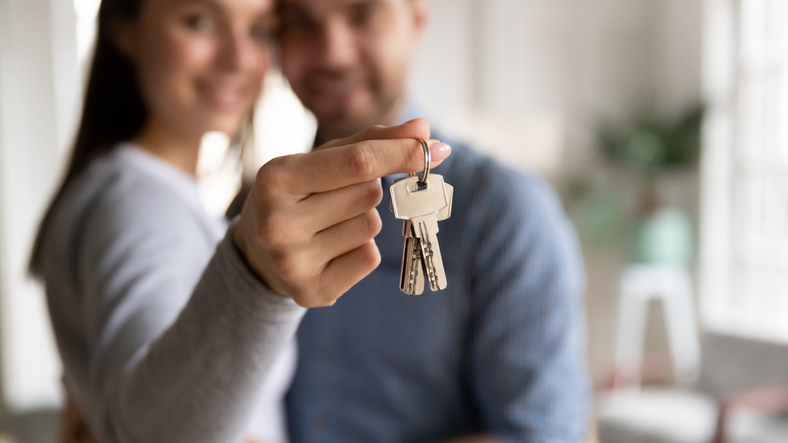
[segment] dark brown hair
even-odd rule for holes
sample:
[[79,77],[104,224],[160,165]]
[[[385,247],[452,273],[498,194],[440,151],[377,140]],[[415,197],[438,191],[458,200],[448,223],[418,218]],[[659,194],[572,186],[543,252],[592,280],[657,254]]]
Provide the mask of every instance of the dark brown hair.
[[131,61],[116,47],[111,29],[121,21],[134,19],[138,17],[143,0],[103,0],[98,15],[98,29],[95,49],[87,85],[80,125],[66,173],[62,183],[45,213],[35,241],[29,266],[30,272],[35,276],[40,276],[42,243],[51,222],[54,210],[60,201],[67,186],[95,159],[110,151],[119,142],[132,138],[140,132],[147,118],[148,112],[139,89],[135,68]]

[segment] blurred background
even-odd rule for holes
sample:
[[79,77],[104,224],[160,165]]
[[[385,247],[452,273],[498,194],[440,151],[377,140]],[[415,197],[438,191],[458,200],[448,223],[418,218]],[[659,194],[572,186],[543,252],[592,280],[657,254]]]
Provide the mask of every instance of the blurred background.
[[[587,272],[588,354],[595,385],[594,439],[604,442],[788,442],[788,224],[788,1],[772,0],[432,0],[432,21],[412,73],[411,92],[436,127],[472,142],[510,166],[543,175],[558,189],[583,244]],[[0,399],[0,442],[51,442],[61,402],[60,373],[41,288],[27,277],[26,265],[33,235],[44,207],[59,180],[79,116],[85,67],[89,60],[99,0],[0,0]],[[270,77],[257,114],[257,161],[309,149],[315,124],[275,72]],[[219,211],[234,188],[235,171],[217,167],[227,140],[207,136],[203,168],[207,206]]]

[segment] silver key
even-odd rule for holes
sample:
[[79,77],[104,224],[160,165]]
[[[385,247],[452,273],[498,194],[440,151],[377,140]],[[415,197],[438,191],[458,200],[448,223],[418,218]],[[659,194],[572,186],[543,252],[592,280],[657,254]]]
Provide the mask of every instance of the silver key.
[[[423,264],[420,241],[415,237],[411,220],[404,220],[402,234],[405,238],[402,261],[400,283],[400,288],[403,293],[410,295],[422,295],[424,286],[424,276],[427,271]],[[444,183],[448,203],[446,207],[438,212],[437,217],[439,221],[450,218],[453,195],[453,188],[451,185]],[[398,178],[395,183],[400,181],[404,178]],[[393,212],[393,205],[391,209]]]
[[424,275],[419,240],[413,233],[411,221],[405,221],[406,229],[410,232],[406,236],[403,251],[403,259],[401,272],[400,289],[405,293],[409,295],[422,295],[424,287]]
[[438,231],[437,219],[439,211],[450,214],[450,209],[445,186],[442,176],[435,174],[430,174],[423,189],[419,189],[419,177],[411,177],[404,179],[391,186],[390,190],[393,210],[397,218],[405,220],[411,220],[413,224],[413,232],[418,241],[422,252],[421,257],[426,279],[429,281],[431,290],[436,291],[447,287],[442,258],[436,235]]
[[[422,295],[424,286],[424,272],[421,260],[421,248],[419,244],[419,240],[415,237],[410,220],[404,220],[402,234],[405,239],[403,251],[400,281],[400,288],[403,293],[410,295]],[[395,183],[405,179],[403,178],[395,179]],[[393,202],[389,208],[393,213]],[[416,175],[411,173],[411,177]]]
[[[438,212],[437,217],[438,221],[443,221],[451,217],[451,213],[453,197],[453,186],[449,184],[444,182],[444,186],[447,202],[447,206]],[[407,231],[406,226],[409,222],[409,220],[405,220],[403,224],[403,236],[407,237]],[[402,177],[395,180],[394,183],[396,183],[410,177],[415,177],[415,174],[408,177]],[[393,206],[393,202],[390,202],[390,211],[394,212]]]
[[419,240],[419,245],[421,246],[422,260],[425,270],[425,279],[429,282],[431,290],[434,292],[447,288],[447,282],[441,253],[436,235],[438,231],[438,225],[435,215],[420,216],[413,219],[415,233]]
[[453,186],[448,184],[444,182],[444,187],[447,201],[447,205],[444,209],[440,210],[437,214],[437,221],[443,221],[451,217],[451,213],[453,197]]
[[[420,295],[423,293],[424,281],[424,275],[428,273],[427,269],[422,260],[421,241],[415,237],[411,220],[403,220],[403,237],[405,237],[401,270],[400,285],[401,291],[409,295]],[[453,187],[444,182],[444,187],[448,205],[437,213],[438,222],[450,218],[453,196]],[[405,179],[403,178],[398,178],[395,183]],[[390,209],[393,211],[393,203]],[[412,178],[416,174],[411,174]]]
[[[424,265],[424,271],[425,275],[430,275],[430,287],[433,292],[447,288],[447,281],[440,251],[437,241],[437,236],[434,241],[427,244],[428,251],[422,248],[422,265]],[[453,198],[453,186],[444,182],[444,186],[447,202],[447,206],[436,214],[437,221],[442,221],[450,218]],[[437,273],[437,277],[429,274],[431,268],[426,265],[426,257],[429,257],[431,254],[433,257],[432,271]],[[418,239],[419,246],[425,246],[424,240]],[[437,225],[435,222],[435,234],[438,230]],[[440,263],[437,267],[435,263]]]
[[[403,220],[403,237],[405,237],[405,243],[403,251],[403,258],[401,272],[400,289],[407,294],[412,295],[421,295],[423,292],[424,280],[424,276],[427,272],[422,260],[421,245],[421,241],[414,236],[412,220]],[[453,187],[445,182],[444,185],[448,205],[437,213],[437,220],[442,221],[450,218],[453,195]]]
[[[434,253],[431,243],[427,252],[421,248],[426,244],[420,239],[416,238],[413,242],[412,246],[418,249],[417,253],[412,253],[410,258],[403,257],[409,267],[403,269],[409,273],[414,273],[415,280],[413,283],[418,292],[414,295],[419,295],[423,292],[424,276],[430,274],[430,269],[424,261],[424,258]],[[453,187],[444,182],[444,186],[447,202],[447,206],[436,214],[437,221],[442,221],[450,218],[453,198]],[[406,238],[414,236],[413,225],[412,220],[405,220],[403,223],[403,234]],[[436,291],[441,289],[445,289],[446,285],[441,285],[436,279],[433,272],[433,276],[430,286],[432,291]],[[446,282],[444,269],[444,277],[440,280]],[[405,292],[412,295],[414,292]],[[423,274],[418,271],[420,267]],[[442,258],[441,260],[441,269],[442,267]]]
[[443,177],[437,174],[430,174],[425,185],[424,189],[419,189],[419,183],[420,178],[416,176],[404,178],[396,182],[390,187],[391,201],[391,206],[396,218],[404,220],[411,220],[415,217],[423,216],[432,214],[434,215],[448,206],[444,185]]

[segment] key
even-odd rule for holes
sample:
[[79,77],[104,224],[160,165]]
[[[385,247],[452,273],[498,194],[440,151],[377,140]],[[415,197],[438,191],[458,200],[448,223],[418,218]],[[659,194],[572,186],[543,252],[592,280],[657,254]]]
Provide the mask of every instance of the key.
[[[453,186],[446,183],[444,183],[444,187],[446,195],[447,202],[447,206],[443,209],[438,212],[436,217],[438,221],[443,221],[451,217],[451,212],[453,196]],[[403,220],[403,236],[407,238],[407,237],[412,236],[412,222],[409,220]],[[391,209],[393,213],[393,207],[389,209]]]
[[[431,242],[429,245],[429,250],[426,251],[422,249],[422,253],[421,262],[425,275],[429,275],[430,270],[422,257],[426,257],[430,254],[434,254],[436,249],[439,257],[434,260],[439,261],[439,275],[442,274],[439,281],[435,278],[430,278],[430,287],[433,292],[440,290],[445,289],[447,285],[447,281],[445,275],[445,270],[443,267],[442,257],[440,257],[440,251],[437,245],[437,239],[436,237],[434,251]],[[436,214],[437,221],[442,221],[450,218],[453,198],[453,186],[452,186],[444,182],[444,186],[447,202],[447,206]],[[416,240],[419,242],[418,246],[422,247],[424,244],[423,240]],[[435,264],[431,268],[436,269]],[[423,285],[423,277],[421,277],[422,283]],[[437,222],[436,224],[436,233],[437,231]]]
[[[449,184],[444,182],[444,187],[446,195],[447,202],[447,206],[443,209],[439,211],[437,217],[438,221],[443,221],[451,217],[451,212],[453,196],[453,186]],[[409,226],[409,220],[405,220],[403,223],[403,236],[407,238],[407,230],[406,226]],[[395,179],[394,183],[396,183],[409,177],[403,177]],[[390,202],[390,211],[394,212],[393,206],[393,202]],[[417,175],[411,175],[411,178]]]
[[[403,250],[401,271],[400,284],[401,291],[409,295],[422,295],[424,286],[424,274],[422,273],[421,254],[420,247],[418,241],[413,234],[412,225],[409,220],[404,220],[402,234],[405,239]],[[394,183],[396,183],[404,178],[397,178]],[[390,209],[393,213],[393,204],[391,204]],[[414,173],[409,176],[415,176]]]
[[437,174],[430,174],[426,183],[424,189],[419,189],[418,181],[421,179],[417,176],[403,178],[397,181],[390,187],[391,201],[391,208],[394,213],[396,218],[403,220],[412,220],[416,217],[432,214],[436,214],[447,207],[448,203],[443,181],[443,177]]
[[[424,281],[424,276],[427,272],[422,260],[422,256],[420,240],[414,238],[412,223],[410,220],[404,220],[402,233],[405,238],[401,270],[400,287],[401,291],[409,295],[420,295],[423,293]],[[453,197],[453,187],[444,182],[444,186],[448,205],[444,208],[437,213],[438,222],[449,218],[451,214],[451,208]],[[404,177],[395,180],[395,183],[404,179]],[[393,213],[393,206],[390,207]],[[411,177],[416,175],[412,173]]]
[[412,221],[413,234],[418,241],[421,251],[421,259],[425,274],[425,278],[429,283],[432,291],[444,290],[447,285],[442,258],[436,235],[438,231],[438,213],[443,211],[443,215],[450,215],[450,210],[445,184],[441,175],[430,174],[423,189],[419,189],[419,177],[410,177],[402,180],[391,186],[390,190],[393,210],[397,218]]
[[[413,227],[411,220],[403,220],[403,235],[406,239],[403,254],[403,261],[401,273],[401,280],[400,289],[407,294],[412,295],[419,295],[423,294],[424,276],[428,271],[422,259],[421,240],[414,238]],[[437,213],[437,221],[447,220],[451,214],[451,210],[453,195],[453,187],[445,182],[444,185],[448,205]]]
[[[405,293],[409,295],[422,295],[424,287],[424,276],[421,255],[421,249],[418,238],[413,235],[412,229],[410,235],[406,236],[403,252],[403,259],[401,273],[400,289]],[[410,222],[408,221],[409,228],[410,230]]]
[[[405,239],[403,250],[400,281],[400,288],[403,293],[410,295],[422,295],[424,286],[424,277],[421,260],[421,249],[419,244],[413,233],[412,224],[409,220],[404,220],[402,234]],[[397,178],[395,183],[403,179],[404,178]],[[390,209],[393,213],[393,204],[391,204]],[[415,176],[415,173],[409,176]]]
[[440,210],[437,214],[437,221],[443,221],[450,218],[451,214],[453,195],[453,186],[448,184],[444,182],[444,187],[447,201],[447,205],[444,209]]
[[421,248],[422,262],[425,272],[425,278],[429,283],[431,291],[435,292],[447,288],[447,283],[441,253],[436,235],[438,228],[437,217],[433,214],[424,216],[417,217],[412,220]]

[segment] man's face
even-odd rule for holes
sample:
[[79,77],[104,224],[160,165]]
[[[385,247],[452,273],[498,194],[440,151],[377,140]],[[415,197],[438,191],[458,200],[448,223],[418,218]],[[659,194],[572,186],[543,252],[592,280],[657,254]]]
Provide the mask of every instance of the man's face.
[[320,125],[320,136],[325,139],[340,138],[362,131],[375,124],[391,124],[400,111],[410,59],[423,27],[425,10],[424,0],[279,0],[281,27],[282,68],[293,89],[304,105],[314,113]]

